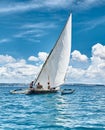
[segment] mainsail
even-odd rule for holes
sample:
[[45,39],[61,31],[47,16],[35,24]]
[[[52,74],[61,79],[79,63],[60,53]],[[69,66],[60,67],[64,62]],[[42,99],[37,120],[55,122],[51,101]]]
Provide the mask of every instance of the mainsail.
[[42,86],[43,84],[43,89],[47,89],[48,85],[48,82],[50,82],[50,86],[52,87],[56,87],[59,86],[64,83],[64,80],[67,69],[69,63],[71,47],[71,42],[72,20],[72,14],[71,14],[68,19],[66,24],[61,34],[54,47],[51,51],[44,64],[43,65],[41,70],[37,78],[34,82],[34,86],[35,88],[37,84],[39,81]]

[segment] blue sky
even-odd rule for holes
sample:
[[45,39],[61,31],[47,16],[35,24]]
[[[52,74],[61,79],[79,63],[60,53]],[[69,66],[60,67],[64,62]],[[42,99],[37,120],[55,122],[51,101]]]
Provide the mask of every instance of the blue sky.
[[104,81],[105,74],[103,73],[105,70],[105,37],[104,39],[105,33],[105,0],[53,0],[55,1],[49,0],[7,0],[1,0],[0,3],[0,82],[29,82],[35,78],[47,56],[50,51],[54,45],[66,22],[71,10],[73,15],[73,26],[72,41],[71,60],[67,75],[66,82],[85,83],[98,83],[105,84],[105,79]]

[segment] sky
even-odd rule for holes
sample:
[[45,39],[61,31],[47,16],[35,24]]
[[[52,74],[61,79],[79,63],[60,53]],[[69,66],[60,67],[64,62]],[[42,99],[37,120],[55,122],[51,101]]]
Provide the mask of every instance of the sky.
[[45,0],[0,0],[0,83],[28,83],[35,79],[39,72],[42,66],[50,51],[53,47],[57,40],[71,12],[72,12],[72,46],[69,66],[67,70],[66,78],[65,83],[76,83],[101,84],[105,84],[105,12],[105,0]]

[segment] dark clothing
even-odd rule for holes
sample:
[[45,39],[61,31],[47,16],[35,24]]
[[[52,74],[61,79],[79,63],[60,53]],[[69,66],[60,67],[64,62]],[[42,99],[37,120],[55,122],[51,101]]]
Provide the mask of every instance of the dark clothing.
[[30,84],[30,88],[33,88],[33,80]]
[[38,81],[37,88],[38,89],[42,89],[43,87]]
[[37,85],[37,89],[41,89],[42,87],[42,85]]

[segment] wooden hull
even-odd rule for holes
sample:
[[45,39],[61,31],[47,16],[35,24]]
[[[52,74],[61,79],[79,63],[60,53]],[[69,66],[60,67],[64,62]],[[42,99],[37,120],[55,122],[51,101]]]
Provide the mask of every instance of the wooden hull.
[[28,95],[33,94],[44,94],[57,93],[59,91],[55,90],[29,90],[27,93]]
[[29,95],[34,94],[44,94],[57,93],[59,91],[55,89],[44,90],[42,89],[22,89],[24,90],[16,89],[18,90],[13,90],[9,92],[12,94],[25,94]]

